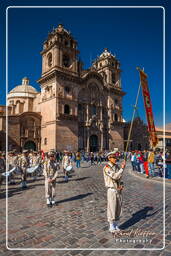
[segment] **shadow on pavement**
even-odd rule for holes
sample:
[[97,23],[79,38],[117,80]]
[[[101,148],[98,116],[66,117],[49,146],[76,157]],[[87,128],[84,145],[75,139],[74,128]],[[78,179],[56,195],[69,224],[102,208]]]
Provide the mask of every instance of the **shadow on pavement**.
[[94,194],[92,193],[85,193],[87,194],[82,194],[75,196],[65,199],[58,201],[57,200],[57,204],[70,201],[82,199],[88,196]]
[[128,220],[122,224],[121,223],[120,228],[124,230],[125,229],[130,228],[128,227],[132,226],[137,223],[143,219],[147,219],[145,218],[150,217],[154,215],[158,212],[163,209],[163,208],[156,211],[150,214],[148,214],[148,212],[153,210],[153,207],[152,207],[146,206],[148,207],[145,207],[141,210],[137,211],[136,213],[132,214],[132,217]]
[[[17,194],[20,194],[25,191],[33,188],[35,186],[31,186],[29,185],[28,187],[23,189],[24,188],[19,187],[13,188],[8,188],[8,198],[13,196]],[[4,189],[0,195],[1,200],[2,198],[6,198],[6,190]]]

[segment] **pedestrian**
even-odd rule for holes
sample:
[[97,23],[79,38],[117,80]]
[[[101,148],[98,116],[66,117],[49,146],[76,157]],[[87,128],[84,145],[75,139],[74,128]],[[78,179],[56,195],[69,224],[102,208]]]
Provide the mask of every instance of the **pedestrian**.
[[2,152],[0,152],[0,188],[3,182],[3,177],[2,173],[4,173],[6,168],[5,158],[3,156]]
[[155,155],[153,149],[150,149],[148,156],[148,162],[149,172],[150,176],[154,177],[154,159]]
[[69,152],[65,150],[64,153],[64,155],[62,161],[62,166],[64,174],[64,179],[67,183],[68,181],[68,174],[67,170],[66,170],[69,165],[71,164],[71,160],[69,156]]
[[109,161],[107,165],[105,166],[103,170],[105,185],[107,188],[107,219],[109,223],[109,231],[111,232],[118,231],[120,230],[118,226],[119,225],[118,221],[119,221],[122,209],[122,192],[123,186],[121,180],[126,163],[125,160],[121,163],[121,167],[117,164],[116,163],[117,161],[116,152],[111,152],[107,154],[108,161]]
[[136,171],[136,153],[134,152],[131,153],[131,158],[132,170],[135,171]]
[[55,195],[56,179],[58,175],[58,171],[57,164],[55,160],[55,153],[53,152],[49,152],[48,156],[50,157],[44,162],[44,167],[43,172],[45,179],[45,195],[47,206],[50,207],[54,206],[56,202],[55,201]]
[[140,152],[139,161],[140,167],[140,171],[143,175],[144,173],[144,156],[142,152]]
[[80,168],[81,157],[81,153],[78,151],[76,154],[76,167],[79,168]]
[[8,184],[15,184],[15,171],[13,171],[11,170],[14,169],[18,168],[17,167],[18,161],[18,157],[16,156],[14,151],[10,151],[8,152],[7,163],[7,170],[12,172],[10,173],[8,182],[10,183]]
[[94,153],[92,151],[90,154],[91,164],[91,166],[95,164],[94,161]]
[[39,167],[40,163],[41,165],[41,160],[40,156],[39,156],[37,151],[33,151],[31,156],[30,157],[30,167],[32,167],[36,170],[34,170],[32,175],[33,177],[34,182],[37,178],[39,169]]
[[22,155],[19,159],[19,166],[21,170],[21,186],[23,189],[27,188],[27,168],[28,168],[30,163],[29,156],[29,151],[27,150],[23,150],[23,154]]
[[169,152],[166,157],[167,173],[167,178],[170,179],[171,179],[171,152]]

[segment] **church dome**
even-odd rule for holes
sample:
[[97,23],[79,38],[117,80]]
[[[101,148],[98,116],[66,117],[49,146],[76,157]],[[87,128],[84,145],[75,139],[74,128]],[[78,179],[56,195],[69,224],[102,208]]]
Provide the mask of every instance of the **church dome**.
[[38,92],[33,86],[29,85],[29,79],[26,77],[25,76],[22,80],[22,84],[15,87],[9,92],[8,97],[8,98],[15,97],[30,97],[34,98]]

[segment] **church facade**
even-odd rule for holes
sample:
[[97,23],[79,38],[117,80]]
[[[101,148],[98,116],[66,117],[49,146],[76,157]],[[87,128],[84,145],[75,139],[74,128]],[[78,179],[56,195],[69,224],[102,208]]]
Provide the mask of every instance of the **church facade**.
[[[102,53],[92,64],[90,68],[86,70],[83,69],[83,64],[79,59],[79,52],[77,46],[77,42],[69,32],[61,24],[50,33],[45,41],[41,52],[42,60],[42,73],[38,81],[42,90],[39,92],[29,84],[29,78],[24,78],[21,85],[17,86],[8,93],[8,137],[12,148],[30,148],[47,151],[54,149],[58,151],[68,150],[73,151],[81,150],[88,151],[94,151],[112,150],[117,147],[120,150],[124,150],[124,122],[122,114],[122,99],[125,94],[122,89],[120,80],[121,72],[119,61],[106,48]],[[1,120],[5,119],[5,110],[1,106]]]

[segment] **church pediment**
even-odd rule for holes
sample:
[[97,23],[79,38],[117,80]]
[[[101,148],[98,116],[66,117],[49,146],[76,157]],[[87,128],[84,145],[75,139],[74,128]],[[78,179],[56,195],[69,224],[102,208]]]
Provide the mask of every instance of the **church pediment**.
[[89,71],[89,72],[84,74],[82,77],[83,79],[87,81],[88,80],[94,78],[92,79],[97,79],[97,80],[102,82],[103,84],[103,78],[100,74],[95,71]]

